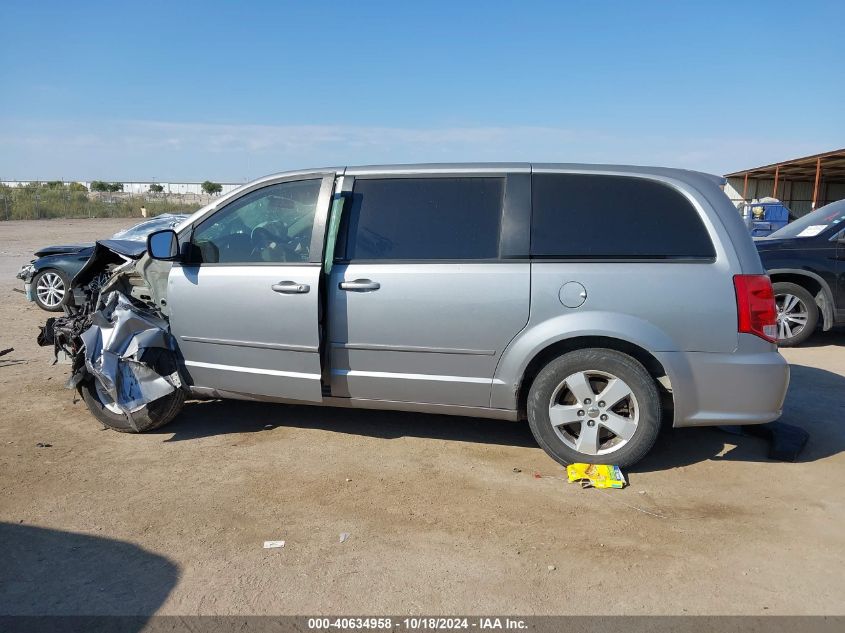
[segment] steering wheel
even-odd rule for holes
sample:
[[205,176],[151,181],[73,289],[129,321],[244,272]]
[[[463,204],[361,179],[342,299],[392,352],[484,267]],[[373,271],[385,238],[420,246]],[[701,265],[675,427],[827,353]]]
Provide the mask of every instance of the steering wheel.
[[264,227],[260,226],[253,229],[251,236],[251,241],[253,246],[252,255],[259,260],[269,262],[285,262],[292,261],[294,253],[290,246],[283,237],[275,234]]

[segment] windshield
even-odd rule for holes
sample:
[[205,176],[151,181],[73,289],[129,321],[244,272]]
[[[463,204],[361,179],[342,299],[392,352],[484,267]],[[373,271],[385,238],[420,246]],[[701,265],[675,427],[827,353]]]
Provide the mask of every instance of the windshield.
[[134,241],[145,241],[147,236],[152,232],[163,229],[172,228],[179,224],[184,220],[190,216],[186,214],[164,214],[144,221],[134,226],[116,233],[111,238],[116,239]]
[[822,207],[811,213],[802,217],[769,235],[770,238],[781,238],[812,237],[818,235],[834,225],[841,225],[845,228],[845,205],[845,200],[841,200]]

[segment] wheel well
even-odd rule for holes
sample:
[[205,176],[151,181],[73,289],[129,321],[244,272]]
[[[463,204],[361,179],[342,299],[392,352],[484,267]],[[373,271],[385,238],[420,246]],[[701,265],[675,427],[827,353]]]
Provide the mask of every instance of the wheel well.
[[525,416],[528,394],[534,379],[544,366],[553,359],[561,355],[578,349],[595,348],[612,349],[626,354],[639,361],[655,380],[661,395],[663,407],[670,424],[673,402],[670,383],[664,367],[654,356],[644,349],[627,341],[610,337],[594,336],[584,336],[566,339],[552,344],[542,350],[533,357],[526,368],[518,389],[518,405],[521,416]]
[[772,283],[785,282],[792,283],[800,286],[807,290],[814,298],[820,313],[824,330],[828,330],[834,325],[834,320],[832,298],[829,293],[829,289],[825,288],[819,280],[811,276],[790,272],[770,274]]
[[43,273],[50,272],[58,273],[61,277],[67,278],[67,274],[60,269],[54,266],[46,266],[35,271],[33,275],[33,280],[34,277]]
[[815,298],[822,289],[822,286],[820,282],[812,277],[805,275],[789,273],[778,273],[770,276],[772,283],[783,282],[793,283],[802,287],[809,291]]

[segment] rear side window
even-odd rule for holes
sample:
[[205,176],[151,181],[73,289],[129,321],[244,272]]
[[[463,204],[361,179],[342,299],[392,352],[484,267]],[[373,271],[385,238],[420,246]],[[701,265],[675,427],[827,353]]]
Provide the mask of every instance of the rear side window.
[[654,181],[633,177],[569,174],[535,174],[532,179],[532,210],[531,255],[540,258],[629,259],[715,258],[715,253],[711,240],[697,211],[682,194],[670,186]]
[[360,179],[355,181],[349,214],[346,219],[347,233],[345,260],[458,260],[489,259],[498,257],[504,178],[395,178],[391,179]]

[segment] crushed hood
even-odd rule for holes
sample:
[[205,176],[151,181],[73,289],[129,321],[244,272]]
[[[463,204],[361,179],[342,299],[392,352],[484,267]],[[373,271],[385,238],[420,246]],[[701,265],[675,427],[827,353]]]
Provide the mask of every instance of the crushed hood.
[[139,260],[146,252],[146,243],[128,240],[101,240],[96,242],[94,249],[89,259],[72,280],[72,287],[84,286],[105,269],[108,264],[114,263],[119,264],[131,260]]

